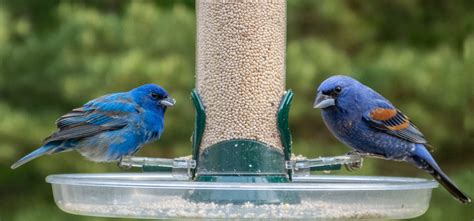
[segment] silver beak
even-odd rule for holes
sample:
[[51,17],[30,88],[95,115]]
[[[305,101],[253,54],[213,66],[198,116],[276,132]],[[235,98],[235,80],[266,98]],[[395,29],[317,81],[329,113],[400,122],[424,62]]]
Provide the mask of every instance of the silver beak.
[[176,102],[175,99],[171,98],[172,97],[169,97],[162,99],[160,102],[161,105],[168,107],[174,106]]
[[330,96],[322,94],[320,91],[317,96],[313,105],[313,108],[321,108],[321,109],[336,105],[335,104],[335,99]]

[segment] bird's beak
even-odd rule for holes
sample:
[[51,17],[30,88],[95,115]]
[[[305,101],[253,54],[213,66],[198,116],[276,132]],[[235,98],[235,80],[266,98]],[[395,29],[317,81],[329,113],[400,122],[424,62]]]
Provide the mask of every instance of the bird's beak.
[[168,107],[174,106],[176,102],[175,99],[171,98],[172,97],[169,97],[162,99],[160,102],[161,105]]
[[320,92],[319,92],[317,96],[313,105],[313,108],[321,108],[321,109],[336,105],[335,104],[335,100],[333,97],[326,95],[325,95]]

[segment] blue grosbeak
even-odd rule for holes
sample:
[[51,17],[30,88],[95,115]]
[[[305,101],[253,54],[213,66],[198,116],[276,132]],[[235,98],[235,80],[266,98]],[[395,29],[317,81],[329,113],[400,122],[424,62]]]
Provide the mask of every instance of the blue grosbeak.
[[56,122],[58,130],[44,140],[43,145],[34,151],[19,160],[10,167],[14,169],[34,159],[43,155],[76,150],[89,160],[100,162],[110,162],[120,160],[123,156],[132,155],[138,151],[145,144],[157,140],[163,132],[164,120],[164,115],[167,107],[172,106],[176,103],[164,89],[157,85],[153,84],[146,84],[128,92],[108,94],[90,101],[81,107],[75,109],[59,118]]
[[353,148],[357,154],[368,156],[377,157],[389,160],[405,161],[413,164],[419,168],[425,170],[430,174],[442,185],[459,201],[464,204],[470,203],[471,199],[458,188],[440,168],[428,150],[431,148],[424,136],[414,124],[410,121],[408,117],[395,107],[385,98],[373,90],[354,79],[347,76],[338,75],[329,78],[322,83],[317,90],[317,97],[314,104],[314,108],[321,108],[323,119],[326,125],[335,137],[345,144]]

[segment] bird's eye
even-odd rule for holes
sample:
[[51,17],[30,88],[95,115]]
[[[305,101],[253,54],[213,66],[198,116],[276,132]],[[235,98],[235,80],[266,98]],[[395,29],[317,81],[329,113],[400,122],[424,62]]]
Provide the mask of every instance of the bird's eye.
[[151,93],[151,97],[155,99],[161,99],[164,97],[162,95],[155,93]]
[[342,91],[342,87],[338,86],[334,89],[334,91],[337,95],[338,94]]

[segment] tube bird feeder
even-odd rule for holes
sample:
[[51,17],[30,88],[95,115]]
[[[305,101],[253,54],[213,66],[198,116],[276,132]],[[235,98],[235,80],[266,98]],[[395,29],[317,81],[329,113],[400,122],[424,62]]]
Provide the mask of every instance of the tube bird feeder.
[[293,93],[285,87],[286,15],[286,0],[196,0],[197,16],[196,89],[190,94],[196,109],[195,126],[192,141],[192,157],[169,159],[134,157],[125,157],[120,164],[126,167],[141,167],[146,173],[92,174],[68,174],[47,176],[47,182],[52,184],[56,204],[63,210],[70,213],[93,216],[147,218],[200,218],[273,219],[384,218],[395,219],[416,217],[424,213],[428,207],[432,188],[437,187],[437,182],[412,178],[311,175],[310,171],[337,170],[344,165],[361,165],[362,159],[355,155],[348,155],[310,159],[292,159],[291,134],[288,124],[288,119]]
[[[290,103],[282,103],[282,100],[291,99],[291,93],[285,92],[286,8],[286,0],[258,1],[210,1],[202,0],[197,2],[197,54],[196,97],[204,108],[205,120],[204,125],[196,125],[196,130],[203,130],[202,138],[196,139],[201,141],[195,144],[195,158],[198,163],[196,173],[197,180],[225,180],[232,176],[231,180],[236,181],[234,176],[238,176],[242,181],[250,176],[257,181],[287,181],[284,152],[290,143],[285,143],[278,124],[278,115],[280,108],[286,108]],[[287,116],[283,116],[281,120],[287,121]]]

